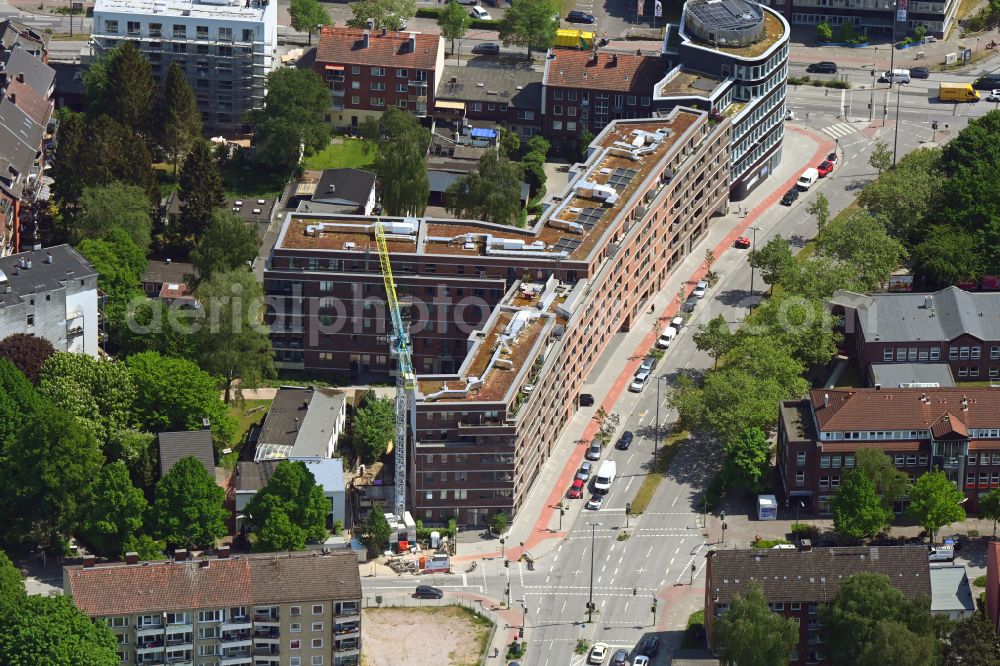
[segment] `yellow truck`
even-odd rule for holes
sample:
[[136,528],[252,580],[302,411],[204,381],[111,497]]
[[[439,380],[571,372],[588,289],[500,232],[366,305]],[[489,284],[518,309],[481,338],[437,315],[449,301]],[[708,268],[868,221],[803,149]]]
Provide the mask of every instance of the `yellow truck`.
[[574,29],[559,29],[556,36],[555,47],[572,48],[586,50],[592,49],[594,45],[595,33]]
[[942,101],[967,102],[978,102],[980,99],[980,95],[970,84],[964,83],[940,83],[939,92],[939,99]]

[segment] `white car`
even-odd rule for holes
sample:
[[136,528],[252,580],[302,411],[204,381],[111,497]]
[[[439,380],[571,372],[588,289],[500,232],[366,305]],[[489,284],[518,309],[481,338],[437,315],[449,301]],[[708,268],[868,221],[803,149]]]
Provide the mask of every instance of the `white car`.
[[678,330],[671,325],[667,327],[663,330],[656,343],[656,347],[660,349],[667,349],[676,337]]
[[787,121],[792,121],[796,120],[796,117],[794,113],[791,109],[786,109],[784,119]]
[[603,497],[600,495],[594,495],[586,502],[586,508],[589,510],[593,510],[595,511],[600,510],[603,502]]
[[676,316],[672,320],[669,326],[673,328],[679,333],[684,326],[685,322],[684,317]]
[[991,90],[989,94],[986,97],[986,101],[991,102],[1000,102],[1000,90]]
[[649,666],[650,662],[649,657],[645,656],[637,656],[633,662],[632,661],[632,666]]
[[603,664],[608,652],[608,644],[598,642],[593,645],[588,656],[587,663],[590,664]]
[[636,374],[629,386],[629,391],[638,393],[643,390],[649,377],[649,372],[641,372]]
[[707,281],[702,280],[697,283],[691,295],[698,299],[703,298],[706,294],[709,285]]
[[475,19],[486,20],[492,20],[491,15],[487,11],[482,8],[477,6],[473,6],[470,10],[470,16]]

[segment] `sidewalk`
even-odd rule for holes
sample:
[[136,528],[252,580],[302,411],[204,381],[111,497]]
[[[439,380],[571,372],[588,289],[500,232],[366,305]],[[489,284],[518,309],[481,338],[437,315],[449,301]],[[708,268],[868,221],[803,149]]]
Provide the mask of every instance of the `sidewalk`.
[[[713,220],[706,235],[667,280],[664,287],[654,298],[655,314],[644,313],[630,331],[610,343],[584,385],[584,391],[593,394],[598,405],[610,412],[647,351],[655,341],[657,322],[669,321],[678,309],[677,292],[683,285],[688,292],[704,274],[704,251],[711,247],[718,258],[732,249],[733,242],[764,213],[773,207],[788,188],[792,187],[802,169],[818,162],[835,147],[834,142],[811,131],[786,126],[782,163],[768,181],[738,205],[750,209],[744,218],[733,212]],[[560,514],[556,507],[561,501],[583,457],[584,449],[579,443],[588,441],[596,433],[595,408],[579,409],[569,421],[552,454],[544,466],[506,537],[505,558],[515,560],[527,551],[534,560],[549,554],[566,534],[559,529]],[[460,538],[457,562],[498,557],[501,553],[498,540],[477,540],[471,543]],[[564,520],[564,526],[571,524],[583,503],[571,503]],[[612,361],[626,359],[625,365]],[[733,203],[730,210],[739,208]]]

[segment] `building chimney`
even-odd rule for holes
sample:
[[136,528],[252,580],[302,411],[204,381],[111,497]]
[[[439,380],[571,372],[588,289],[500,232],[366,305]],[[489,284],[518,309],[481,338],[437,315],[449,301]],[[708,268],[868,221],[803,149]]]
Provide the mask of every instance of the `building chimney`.
[[294,420],[294,432],[298,432],[299,430],[299,419],[297,416]]
[[82,563],[84,568],[90,568],[94,566],[96,562],[96,557],[93,555],[84,555]]
[[221,545],[216,550],[216,554],[219,559],[224,559],[229,558],[230,554],[230,546],[226,545]]
[[174,552],[174,558],[176,562],[186,561],[188,558],[188,553],[187,549],[176,549]]
[[53,262],[53,257],[50,251],[46,253],[45,263],[52,264]]
[[595,64],[597,63],[599,58],[598,51],[595,49],[592,53],[591,62]]
[[202,429],[206,431],[210,431],[211,429],[211,423],[210,419],[206,417],[202,419]]
[[969,402],[968,398],[964,395],[963,394],[962,403],[961,401],[963,411],[967,411],[968,410]]
[[208,568],[210,565],[210,560],[206,559],[202,559],[199,563],[200,568]]
[[824,393],[824,408],[829,408],[830,404],[829,398],[829,394],[828,393]]
[[303,401],[302,405],[302,409],[308,411],[309,405],[309,401]]
[[799,552],[811,552],[812,549],[811,540],[806,538],[799,539]]
[[9,98],[12,103],[16,105],[16,93],[11,93],[9,94]]
[[930,310],[934,308],[934,299],[932,295],[924,295],[924,308]]
[[165,264],[167,265],[171,265],[172,261],[171,258],[166,258],[165,260]]
[[616,54],[612,54],[611,63],[612,66],[617,66],[618,62],[618,55]]
[[369,47],[370,39],[370,30],[365,30],[363,34],[363,43],[362,48],[366,49]]
[[23,72],[19,72],[16,77],[17,81],[23,83],[24,83],[24,74]]
[[125,560],[126,564],[133,565],[138,564],[139,560],[138,552],[130,551],[125,553]]
[[408,46],[408,53],[414,53],[416,49],[416,37],[414,32],[409,33]]

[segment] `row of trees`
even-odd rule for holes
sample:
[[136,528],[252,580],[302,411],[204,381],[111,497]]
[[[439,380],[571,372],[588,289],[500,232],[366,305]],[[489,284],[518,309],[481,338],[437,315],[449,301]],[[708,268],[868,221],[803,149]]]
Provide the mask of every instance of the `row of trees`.
[[[824,638],[824,650],[835,664],[931,666],[958,664],[974,664],[985,666],[1000,664],[1000,640],[983,612],[955,623],[930,613],[930,600],[925,597],[908,599],[882,574],[861,573],[851,577],[842,584],[830,604],[821,609],[819,614]],[[715,637],[721,662],[737,666],[782,666],[788,663],[788,655],[799,641],[799,623],[770,610],[761,583],[752,582],[745,595],[734,599],[729,610],[718,619]]]

